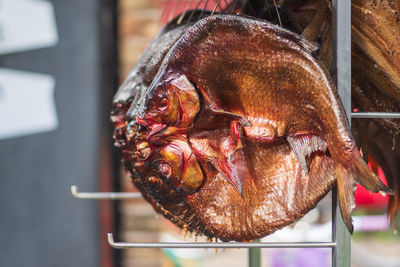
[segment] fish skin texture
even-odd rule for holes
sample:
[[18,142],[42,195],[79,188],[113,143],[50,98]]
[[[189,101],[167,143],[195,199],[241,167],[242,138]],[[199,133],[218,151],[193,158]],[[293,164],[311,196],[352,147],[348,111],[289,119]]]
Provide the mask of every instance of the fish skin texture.
[[[400,23],[400,1],[394,0],[384,0],[380,1],[370,0],[352,0],[352,93],[353,107],[361,111],[384,112],[399,112],[400,104]],[[330,9],[322,16],[322,20],[318,21],[318,13],[322,13],[319,5],[331,2],[324,0],[308,0],[296,1],[288,0],[286,5],[290,23],[305,37],[320,37],[321,41],[320,59],[330,69],[332,64],[331,45],[331,13]],[[376,144],[372,145],[370,140],[357,140],[361,145],[366,159],[369,150],[378,151],[377,147],[386,147],[386,151],[380,148],[378,153],[371,153],[372,157],[379,162],[383,168],[390,187],[398,192],[398,175],[393,175],[393,168],[383,167],[397,164],[396,156],[391,155],[399,142],[395,142],[400,133],[400,119],[373,119],[374,123],[378,126],[379,136],[385,136],[392,141],[392,145],[388,146],[383,138],[372,138]],[[400,209],[398,194],[389,198],[389,215],[393,221]],[[356,130],[358,124],[364,124],[357,120],[353,120],[354,129]],[[311,28],[314,32],[308,36],[303,35]],[[364,135],[360,135],[364,139],[369,138]]]
[[[341,105],[333,84],[325,68],[312,55],[315,45],[300,36],[263,21],[235,15],[214,15],[201,20],[183,32],[182,36],[174,42],[168,42],[171,48],[155,61],[151,70],[142,69],[130,76],[130,80],[149,74],[147,82],[140,81],[140,92],[132,93],[137,87],[123,87],[115,97],[114,122],[116,129],[115,140],[122,150],[123,159],[136,185],[155,209],[180,227],[210,236],[215,236],[223,240],[249,241],[265,236],[301,218],[338,182],[340,208],[347,227],[352,231],[351,212],[353,205],[353,185],[356,180],[372,191],[388,191],[361,159],[347,125]],[[149,49],[139,67],[151,53],[157,54],[159,49]],[[302,149],[301,144],[311,147]],[[182,166],[183,172],[176,166]]]

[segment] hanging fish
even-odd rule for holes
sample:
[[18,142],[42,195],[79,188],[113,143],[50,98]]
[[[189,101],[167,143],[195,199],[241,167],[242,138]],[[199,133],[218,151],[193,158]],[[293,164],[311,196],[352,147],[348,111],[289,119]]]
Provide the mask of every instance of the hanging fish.
[[[400,1],[386,0],[379,1],[369,0],[351,0],[352,24],[352,93],[353,107],[360,111],[383,112],[399,112],[400,108],[400,7]],[[331,32],[331,0],[314,0],[296,1],[288,0],[287,5],[289,18],[294,27],[305,37],[312,40],[318,37],[321,42],[320,59],[328,68],[332,65]],[[365,140],[367,135],[364,129],[359,129],[360,133],[357,138],[362,147],[365,158],[370,151],[373,158],[378,161],[385,173],[388,184],[396,190],[397,196],[390,196],[388,215],[395,226],[396,214],[400,211],[398,182],[399,178],[391,165],[397,157],[393,156],[393,151],[399,143],[397,140],[400,133],[400,119],[373,119],[374,123],[378,125],[380,136],[387,136],[383,138],[373,138],[374,145],[371,140]],[[354,120],[354,131],[365,122]],[[387,139],[392,140],[391,146],[386,143]],[[320,7],[326,6],[325,11]]]
[[[381,91],[394,99],[400,104],[400,1],[390,0],[377,1],[371,0],[352,0],[352,39],[355,46],[363,52],[373,63],[365,66],[367,71],[361,70],[359,67],[357,70],[362,73]],[[375,68],[367,67],[369,65]],[[360,60],[357,58],[356,63]]]
[[155,177],[181,197],[209,233],[225,241],[230,240],[244,241],[260,238],[297,220],[310,210],[331,188],[336,180],[338,187],[340,208],[347,227],[352,231],[351,216],[354,181],[359,182],[373,192],[389,190],[367,167],[357,150],[345,119],[342,107],[332,82],[326,70],[312,55],[317,47],[300,36],[266,22],[236,15],[213,15],[199,21],[188,29],[175,43],[165,56],[149,88],[132,103],[125,116],[127,127],[125,138],[130,140],[132,150],[137,156],[126,160],[129,169],[142,180]]
[[363,120],[356,123],[359,130],[360,139],[362,144],[364,157],[367,156],[371,157],[380,166],[384,173],[389,186],[394,190],[395,194],[389,196],[388,216],[395,231],[397,231],[397,219],[400,209],[400,167],[398,163],[400,160],[400,148],[397,146],[393,147],[393,139],[391,134],[390,134],[382,128],[376,125],[373,121]]

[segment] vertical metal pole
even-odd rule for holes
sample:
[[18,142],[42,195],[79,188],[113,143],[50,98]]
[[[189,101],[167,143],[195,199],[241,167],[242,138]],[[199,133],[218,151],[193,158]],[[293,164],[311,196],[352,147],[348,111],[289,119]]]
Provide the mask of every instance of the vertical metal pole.
[[[259,248],[249,248],[248,253],[249,263],[249,267],[260,267],[261,265],[261,249]],[[258,240],[254,242],[260,242],[260,240]]]
[[[333,70],[336,75],[338,92],[343,104],[350,126],[351,106],[351,0],[333,0],[332,4],[333,47]],[[350,267],[351,242],[350,235],[342,219],[338,203],[337,192],[337,188],[333,189],[332,224],[332,241],[337,244],[332,251],[332,266],[337,267]]]

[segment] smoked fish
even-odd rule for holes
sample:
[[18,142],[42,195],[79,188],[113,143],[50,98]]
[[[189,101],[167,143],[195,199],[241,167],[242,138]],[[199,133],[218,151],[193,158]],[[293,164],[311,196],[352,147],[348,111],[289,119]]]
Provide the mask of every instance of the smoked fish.
[[[314,207],[336,182],[338,186],[340,208],[347,227],[352,231],[351,212],[353,205],[353,187],[355,182],[359,182],[371,191],[391,192],[371,171],[362,159],[351,135],[334,85],[326,69],[313,55],[317,47],[302,37],[268,22],[237,15],[215,14],[200,20],[188,29],[173,44],[165,55],[150,85],[131,101],[124,113],[125,132],[121,134],[119,144],[130,143],[125,162],[136,181],[157,180],[157,186],[166,188],[175,196],[179,196],[179,203],[185,207],[177,216],[181,218],[180,227],[186,222],[182,214],[190,211],[198,227],[191,228],[226,241],[230,240],[245,241],[260,238],[297,220]],[[156,189],[149,198],[153,205],[167,205],[158,200]],[[164,214],[174,211],[169,208]]]

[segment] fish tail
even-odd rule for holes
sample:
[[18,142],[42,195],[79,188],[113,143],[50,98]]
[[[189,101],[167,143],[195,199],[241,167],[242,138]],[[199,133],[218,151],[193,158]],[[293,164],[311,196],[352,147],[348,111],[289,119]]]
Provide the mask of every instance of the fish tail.
[[356,181],[358,182],[367,189],[372,192],[379,192],[382,194],[388,193],[391,194],[395,193],[384,184],[379,179],[362,159],[360,155],[356,151],[357,155],[353,158],[351,169],[353,175]]
[[350,172],[339,163],[335,168],[337,180],[338,196],[339,201],[339,205],[342,217],[345,224],[350,233],[353,233],[354,227],[353,228],[351,213],[355,206],[354,193],[354,180]]
[[[339,204],[343,220],[351,234],[353,231],[353,227],[352,222],[351,213],[355,206],[354,196],[355,186],[355,182],[358,182],[371,192],[376,192],[393,194],[393,191],[380,181],[379,179],[362,159],[361,155],[356,151],[354,152],[356,153],[351,162],[349,162],[344,166],[344,164],[337,164],[335,168],[336,173],[337,181]],[[350,167],[348,164],[350,163]]]
[[400,210],[400,193],[396,191],[396,193],[394,196],[390,196],[389,198],[388,215],[390,221],[392,225],[394,232],[397,233],[397,215]]

